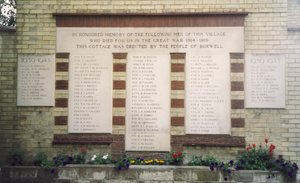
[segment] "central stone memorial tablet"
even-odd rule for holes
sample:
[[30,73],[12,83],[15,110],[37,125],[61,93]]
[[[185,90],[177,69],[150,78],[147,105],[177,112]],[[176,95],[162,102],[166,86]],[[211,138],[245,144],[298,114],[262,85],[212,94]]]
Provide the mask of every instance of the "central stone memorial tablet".
[[[186,59],[185,102],[185,125],[187,134],[230,134],[230,74],[229,53],[244,53],[244,27],[238,27],[110,27],[92,28],[60,27],[57,30],[57,51],[80,55],[107,55],[115,53],[127,53],[126,86],[126,113],[125,122],[126,126],[125,141],[125,150],[130,151],[169,151],[171,146],[170,135],[170,82],[170,53],[182,53],[187,55]],[[105,119],[112,118],[111,112],[106,111],[111,108],[112,97],[103,93],[102,89],[107,89],[105,85],[99,83],[112,83],[112,77],[107,75],[94,84],[95,93],[89,95],[95,102],[91,103],[92,107],[107,106],[100,110],[83,110],[82,107],[89,107],[90,103],[80,102],[74,100],[85,100],[86,95],[81,95],[86,86],[70,88],[69,109],[69,119],[74,121],[68,124],[71,132],[90,133],[107,133],[112,127],[112,123]],[[70,69],[70,77],[80,73],[81,69],[75,70]],[[80,80],[72,80],[70,86],[76,86]],[[92,76],[83,81],[88,82],[96,77]],[[81,64],[85,67],[84,63],[89,61],[85,58]],[[81,124],[86,122],[90,126],[81,126]],[[104,70],[95,71],[92,73],[104,72]],[[112,58],[106,59],[112,63]],[[101,59],[97,57],[93,60]],[[77,109],[82,112],[78,113]]]
[[127,84],[126,113],[126,137],[125,145],[127,151],[170,151],[170,55],[128,55],[127,72]]

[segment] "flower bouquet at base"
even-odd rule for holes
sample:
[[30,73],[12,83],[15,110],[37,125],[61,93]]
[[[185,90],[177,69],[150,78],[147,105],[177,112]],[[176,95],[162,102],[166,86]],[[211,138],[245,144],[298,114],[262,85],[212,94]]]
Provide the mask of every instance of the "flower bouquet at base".
[[185,158],[185,153],[178,151],[172,151],[168,153],[167,152],[166,158],[167,160],[167,164],[172,165],[181,165],[183,164],[184,156]]

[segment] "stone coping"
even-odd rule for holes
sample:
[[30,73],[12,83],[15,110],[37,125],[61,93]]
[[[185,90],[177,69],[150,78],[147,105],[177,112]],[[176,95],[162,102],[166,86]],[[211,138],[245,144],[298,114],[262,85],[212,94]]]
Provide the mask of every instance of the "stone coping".
[[[219,171],[210,171],[209,167],[201,166],[179,166],[157,165],[131,165],[128,170],[116,170],[112,164],[106,165],[92,165],[87,164],[83,165],[67,165],[63,167],[58,167],[55,174],[51,174],[50,171],[44,168],[33,166],[5,166],[0,169],[0,182],[13,183],[29,183],[33,183],[37,182],[42,183],[73,183],[81,182],[90,183],[99,182],[104,183],[108,182],[129,183],[149,183],[147,182],[164,183],[166,182],[171,183],[218,182],[224,182],[224,175]],[[265,183],[263,182],[274,183],[293,183],[300,182],[299,177],[294,181],[288,181],[278,172],[274,172],[275,178],[267,179],[269,173],[268,171],[248,170],[241,170],[239,171],[234,171],[228,182]],[[45,180],[41,182],[41,178]]]

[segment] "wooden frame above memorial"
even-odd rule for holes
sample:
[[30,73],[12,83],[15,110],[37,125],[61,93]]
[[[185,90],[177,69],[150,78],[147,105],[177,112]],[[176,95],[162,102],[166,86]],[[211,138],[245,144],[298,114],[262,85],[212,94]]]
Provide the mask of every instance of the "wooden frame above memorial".
[[[248,14],[245,12],[225,12],[223,13],[161,13],[157,14],[147,13],[119,13],[113,14],[91,13],[54,13],[53,15],[56,19],[56,27],[121,27],[211,27],[243,27],[245,18]],[[171,148],[174,150],[183,150],[183,146],[227,147],[245,147],[245,139],[244,135],[199,135],[187,134],[185,135],[171,135]],[[125,151],[125,139],[123,134],[54,134],[53,144],[110,144],[113,157],[121,156]],[[231,74],[238,74],[244,73],[244,63],[239,60],[244,60],[244,53],[230,53],[231,65]],[[231,127],[238,130],[245,127],[245,120],[243,115],[234,115],[231,119]],[[244,110],[244,100],[238,99],[231,99],[231,110]],[[243,81],[231,81],[231,92],[244,91]],[[171,126],[177,127],[184,126],[184,117],[171,117]],[[171,90],[184,90],[184,81],[171,81]],[[171,108],[184,108],[184,99],[171,99]],[[55,125],[68,125],[67,116],[55,116]],[[171,65],[171,72],[180,72],[184,73],[184,64],[178,63]],[[113,125],[125,125],[125,116],[113,116]],[[125,107],[125,99],[121,98],[113,98],[113,107]],[[58,80],[56,90],[68,90],[68,81]],[[126,89],[124,81],[114,81],[113,86],[114,90],[119,90]],[[62,98],[56,98],[56,107],[68,107],[67,103],[68,99]],[[68,72],[68,63],[58,61],[57,62],[57,68],[64,68],[56,72]],[[126,65],[122,64],[114,64],[114,72],[126,72]],[[185,58],[185,54],[179,53],[171,53],[171,59],[176,59]],[[57,59],[69,59],[69,53],[57,53]],[[126,59],[126,54],[116,53],[113,59]]]
[[56,17],[56,26],[59,27],[206,27],[229,26],[244,26],[244,20],[248,13],[242,12],[228,12],[224,13],[163,13],[159,14],[143,13],[130,13],[109,14],[93,13],[95,14],[77,13],[55,13],[52,15]]

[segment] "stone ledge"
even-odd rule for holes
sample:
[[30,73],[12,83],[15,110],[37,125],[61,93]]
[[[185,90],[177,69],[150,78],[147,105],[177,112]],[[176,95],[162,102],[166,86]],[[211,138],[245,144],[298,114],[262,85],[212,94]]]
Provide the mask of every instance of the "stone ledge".
[[6,166],[1,168],[0,181],[2,183],[53,183],[55,182],[55,178],[57,178],[57,174],[51,174],[49,170],[40,167],[28,166]]
[[[113,165],[66,165],[68,166],[58,168],[56,174],[52,175],[48,170],[38,167],[11,167],[7,166],[2,168],[2,174],[0,178],[0,182],[13,183],[33,183],[38,182],[42,183],[46,182],[50,183],[55,182],[55,183],[76,182],[122,182],[135,183],[137,182],[142,183],[151,182],[160,183],[164,182],[173,183],[185,182],[183,183],[202,182],[223,182],[224,178],[221,172],[217,171],[210,171],[209,167],[191,166],[166,166],[144,165],[133,165],[127,170],[115,170]],[[269,172],[267,171],[256,171],[244,170],[242,171],[233,171],[230,183],[231,182],[263,183],[265,182],[274,183],[282,183],[286,182],[281,174],[275,171],[275,177],[271,179],[267,179]]]

